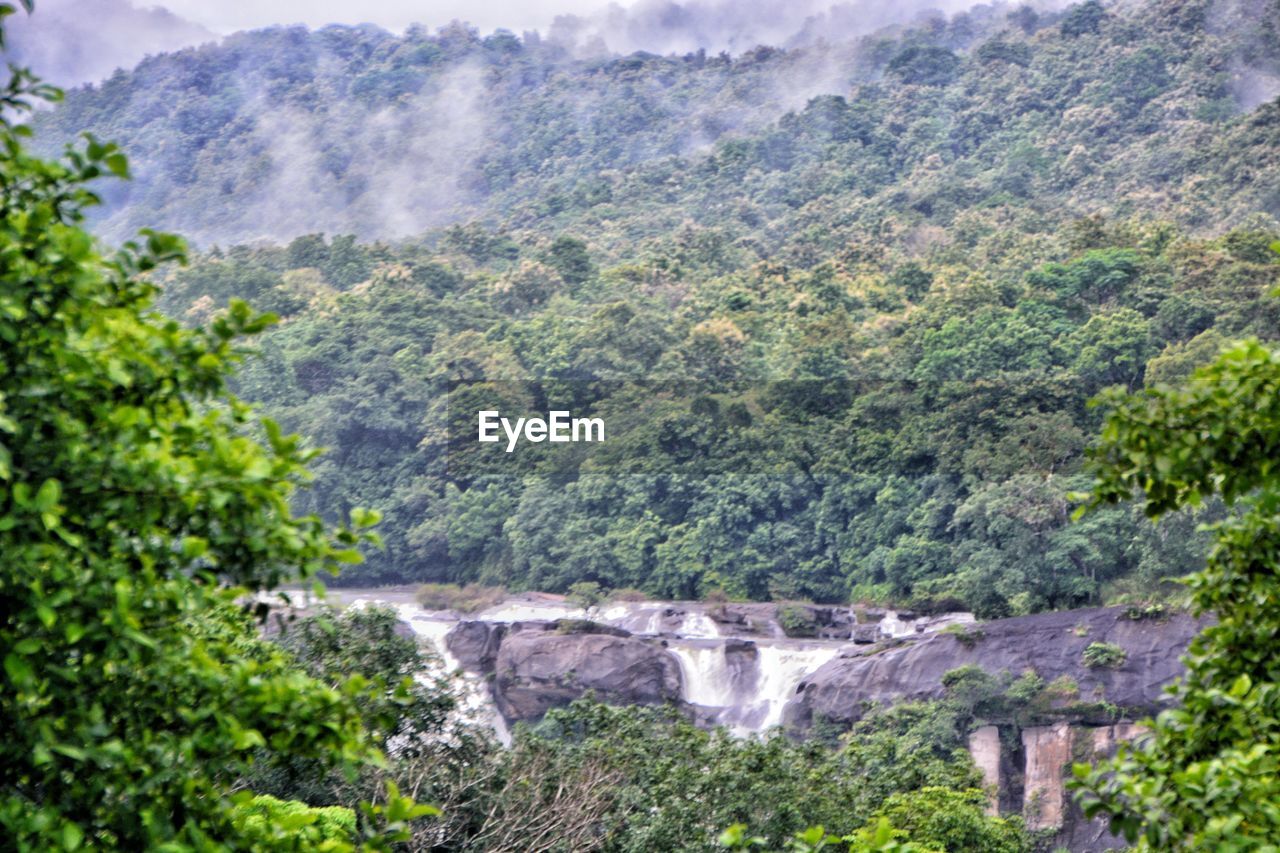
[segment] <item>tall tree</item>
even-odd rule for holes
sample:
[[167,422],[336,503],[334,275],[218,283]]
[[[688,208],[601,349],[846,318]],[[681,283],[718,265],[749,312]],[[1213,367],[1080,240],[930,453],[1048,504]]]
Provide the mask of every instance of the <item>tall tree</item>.
[[1180,705],[1149,722],[1150,734],[1095,769],[1080,764],[1075,771],[1087,814],[1109,814],[1112,827],[1142,849],[1227,851],[1269,849],[1280,836],[1280,654],[1275,638],[1280,631],[1280,420],[1280,352],[1250,340],[1223,353],[1215,362],[1197,371],[1183,390],[1155,389],[1138,396],[1114,398],[1118,405],[1106,424],[1096,459],[1100,476],[1094,499],[1096,503],[1126,500],[1137,492],[1148,516],[1157,518],[1217,494],[1237,511],[1214,526],[1215,543],[1206,567],[1188,580],[1195,609],[1216,619],[1192,643],[1187,659],[1188,673],[1177,689]]
[[[230,787],[262,749],[350,768],[378,758],[358,711],[359,679],[332,688],[291,667],[287,657],[258,640],[256,627],[239,602],[288,578],[304,578],[357,559],[361,535],[351,528],[332,533],[315,517],[294,517],[288,496],[305,478],[308,452],[227,392],[227,378],[244,351],[237,341],[272,322],[238,302],[206,329],[186,330],[151,311],[156,288],[145,276],[159,264],[184,257],[180,240],[156,232],[106,258],[78,223],[97,198],[86,184],[103,175],[127,176],[127,162],[116,146],[92,140],[57,164],[34,158],[23,149],[24,126],[0,124],[0,564],[0,822],[6,845],[16,849],[281,849],[304,844],[310,815],[250,814],[247,791],[234,796]],[[13,70],[2,97],[7,119],[34,99],[58,97],[26,71]],[[391,790],[387,806],[368,810],[394,824],[422,812]],[[395,835],[374,831],[369,844],[379,846]],[[377,519],[357,512],[357,528]]]

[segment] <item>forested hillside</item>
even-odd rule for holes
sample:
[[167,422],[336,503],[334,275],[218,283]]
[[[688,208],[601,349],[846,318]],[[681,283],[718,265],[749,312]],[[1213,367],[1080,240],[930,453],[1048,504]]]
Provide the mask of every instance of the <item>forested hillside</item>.
[[110,190],[105,226],[116,237],[162,220],[204,245],[269,237],[284,241],[310,231],[351,232],[365,238],[400,237],[454,221],[484,220],[524,237],[590,227],[592,243],[615,259],[634,259],[688,220],[748,252],[738,263],[789,249],[807,263],[859,239],[885,240],[886,219],[905,228],[934,225],[965,235],[984,226],[1044,231],[1043,217],[1107,209],[1164,214],[1196,225],[1227,226],[1253,210],[1276,211],[1276,160],[1267,147],[1271,110],[1240,118],[1280,92],[1280,14],[1273,0],[1154,0],[1125,11],[1088,2],[1058,13],[998,4],[849,42],[811,41],[789,50],[764,45],[741,55],[580,57],[556,41],[499,32],[483,37],[459,24],[432,34],[413,28],[401,38],[373,28],[275,29],[238,34],[222,42],[153,58],[93,89],[78,91],[39,124],[47,149],[87,129],[135,153],[136,181]]
[[[36,139],[50,148],[83,128],[119,141],[133,154],[137,181],[109,189],[101,225],[113,236],[156,221],[194,237],[205,253],[164,281],[163,310],[192,324],[212,318],[234,297],[283,318],[239,378],[240,392],[328,451],[298,508],[337,517],[356,504],[383,508],[385,549],[343,575],[347,581],[448,580],[560,591],[581,580],[673,597],[870,599],[1004,615],[1140,595],[1204,562],[1195,516],[1149,528],[1124,504],[1069,525],[1072,491],[1088,487],[1081,460],[1102,415],[1086,403],[1105,388],[1181,380],[1231,338],[1280,334],[1275,242],[1280,204],[1279,4],[1161,0],[1118,8],[1090,2],[1056,12],[996,6],[854,41],[757,49],[741,55],[583,57],[552,41],[452,29],[395,36],[371,29],[269,30],[150,60],[39,117]],[[454,421],[494,398],[525,415],[561,404],[612,425],[606,443],[570,453],[519,452],[507,467],[469,463]]]

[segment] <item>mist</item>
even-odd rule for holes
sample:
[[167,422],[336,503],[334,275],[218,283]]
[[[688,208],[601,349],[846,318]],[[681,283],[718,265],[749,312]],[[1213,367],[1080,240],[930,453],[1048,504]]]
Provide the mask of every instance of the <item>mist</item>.
[[[579,50],[616,53],[643,51],[661,54],[684,53],[701,49],[739,54],[759,45],[791,47],[823,41],[836,42],[859,38],[889,27],[914,24],[931,17],[943,17],[971,9],[986,13],[996,6],[1011,8],[1019,4],[975,4],[961,0],[907,0],[890,4],[874,0],[834,3],[812,0],[778,3],[767,0],[642,0],[628,7],[614,4],[594,15],[562,15],[553,23],[548,36]],[[1058,8],[1066,3],[1034,2],[1032,8]]]
[[[484,90],[483,68],[467,63],[447,70],[420,93],[400,103],[339,115],[298,110],[254,110],[259,116],[250,145],[264,152],[271,166],[267,181],[236,195],[235,206],[240,213],[230,233],[200,233],[201,237],[283,240],[308,232],[350,233],[398,238],[458,219],[461,208],[477,200],[466,180],[477,155],[483,148],[491,118],[481,102]],[[364,188],[356,198],[350,196],[350,185]]]
[[[125,111],[143,120],[107,130],[133,158],[135,181],[105,191],[107,204],[97,218],[103,234],[117,241],[159,221],[202,245],[259,240],[286,241],[306,232],[351,233],[367,239],[411,237],[463,220],[503,221],[516,203],[538,196],[567,206],[574,194],[625,193],[637,166],[705,154],[726,139],[763,132],[819,95],[846,96],[859,84],[879,81],[886,59],[877,57],[877,39],[919,26],[926,41],[960,52],[1014,26],[1008,15],[1028,4],[1039,12],[1019,19],[1026,32],[1052,25],[1058,2],[978,4],[915,0],[891,6],[860,0],[832,4],[814,0],[782,5],[756,0],[645,0],[588,15],[562,16],[545,32],[491,34],[457,23],[434,31],[411,26],[399,37],[377,27],[273,28],[228,36],[218,43],[149,59],[135,70],[135,83],[98,91],[110,115]],[[141,12],[123,0],[87,0],[120,20],[101,30],[198,39],[210,35],[161,11]],[[1249,109],[1280,93],[1276,70],[1233,57],[1230,86],[1242,108]],[[105,52],[92,67],[85,58],[104,37],[60,58],[62,79],[116,62]],[[1216,11],[1222,27],[1236,31],[1259,0],[1220,0]],[[71,0],[49,0],[36,13],[48,38]],[[61,139],[71,139],[83,126],[61,128]]]
[[35,69],[48,82],[65,87],[106,79],[117,69],[131,69],[146,56],[166,52],[218,39],[216,34],[161,7],[141,8],[125,0],[38,0],[35,13],[28,15],[20,12],[6,19],[8,61]]

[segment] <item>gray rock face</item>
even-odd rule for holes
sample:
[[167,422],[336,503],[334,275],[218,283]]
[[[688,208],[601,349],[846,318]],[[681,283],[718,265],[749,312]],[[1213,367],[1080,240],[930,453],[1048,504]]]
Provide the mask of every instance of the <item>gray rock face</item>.
[[618,704],[660,704],[681,699],[681,676],[678,663],[659,643],[626,636],[596,633],[566,633],[542,630],[516,630],[512,630],[501,642],[496,659],[493,692],[498,709],[508,721],[539,719],[551,708],[568,704],[591,689],[603,701]]
[[[973,663],[994,675],[1006,670],[1015,677],[1030,668],[1048,682],[1065,675],[1077,682],[1081,703],[1108,702],[1136,713],[1155,713],[1170,701],[1161,689],[1183,671],[1180,659],[1193,635],[1203,626],[1185,614],[1176,614],[1163,621],[1126,619],[1122,608],[1095,608],[997,620],[965,628],[968,639],[947,632],[870,647],[850,648],[802,680],[786,710],[785,721],[789,728],[803,730],[820,718],[839,724],[850,725],[862,716],[867,703],[887,704],[902,699],[937,699],[943,695],[942,678],[948,671]],[[1126,661],[1116,669],[1086,667],[1082,659],[1084,648],[1095,641],[1115,644],[1126,650]]]
[[478,621],[463,621],[454,626],[445,637],[445,645],[463,669],[476,673],[484,673],[493,671],[501,642],[507,631],[507,624]]
[[746,673],[757,674],[757,662],[759,655],[758,649],[755,643],[739,639],[728,639],[723,642],[724,652],[727,668],[731,674],[733,683],[744,683]]
[[874,623],[869,624],[859,624],[854,626],[851,635],[851,639],[853,643],[862,645],[873,644],[877,642],[881,639],[879,625]]

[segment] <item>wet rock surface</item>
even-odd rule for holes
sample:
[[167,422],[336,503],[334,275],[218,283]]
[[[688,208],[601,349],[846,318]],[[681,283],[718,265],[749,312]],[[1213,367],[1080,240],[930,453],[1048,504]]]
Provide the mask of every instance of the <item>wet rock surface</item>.
[[[524,595],[460,621],[457,614],[424,613],[408,601],[399,604],[407,628],[443,647],[447,665],[463,668],[483,688],[485,708],[506,723],[535,720],[589,692],[611,704],[675,704],[697,724],[755,733],[780,723],[799,738],[817,721],[850,726],[873,704],[944,697],[943,676],[966,664],[1014,678],[1031,669],[1047,683],[1063,677],[1075,685],[1035,720],[992,719],[969,737],[970,751],[992,789],[991,810],[1022,815],[1057,848],[1094,853],[1122,846],[1101,820],[1087,821],[1063,784],[1072,761],[1113,753],[1116,744],[1141,733],[1130,721],[1158,711],[1173,701],[1162,689],[1182,673],[1181,655],[1203,624],[1184,614],[1132,619],[1123,608],[1097,608],[974,623],[971,614],[954,612],[934,616],[868,608],[760,603],[635,602],[581,611],[552,597]],[[1091,643],[1106,643],[1124,651],[1113,667],[1086,665],[1084,651]],[[800,626],[803,637],[785,637],[784,622]]]
[[[1077,684],[1083,722],[1107,723],[1108,719],[1088,720],[1086,705],[1107,702],[1131,714],[1155,713],[1171,700],[1161,689],[1184,671],[1180,659],[1201,624],[1184,614],[1173,614],[1162,620],[1126,618],[1124,607],[1055,612],[994,621],[872,646],[851,647],[802,680],[784,716],[790,728],[801,732],[818,719],[846,726],[861,718],[868,703],[886,704],[905,699],[934,699],[943,696],[942,678],[947,672],[972,663],[995,675],[1005,671],[1015,676],[1032,669],[1047,682],[1066,675]],[[1110,643],[1125,649],[1125,661],[1115,668],[1085,666],[1084,649],[1092,643]]]
[[769,603],[733,603],[731,604],[713,605],[707,608],[707,614],[721,629],[726,635],[773,636],[779,632],[776,622],[776,605]]
[[445,637],[445,644],[448,652],[452,654],[462,668],[472,673],[484,673],[492,671],[496,663],[499,646],[508,629],[507,624],[479,621],[463,621],[454,626]]
[[522,626],[519,630],[512,629],[501,641],[494,665],[493,696],[499,710],[507,721],[539,719],[551,708],[566,705],[591,690],[602,702],[649,705],[680,701],[682,692],[680,667],[659,642],[609,633],[573,633]]

